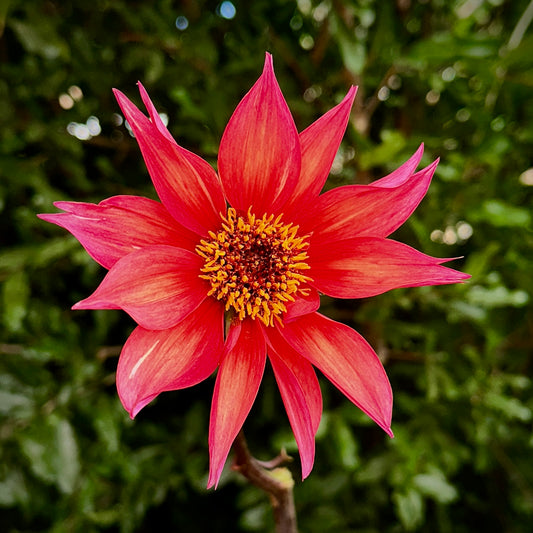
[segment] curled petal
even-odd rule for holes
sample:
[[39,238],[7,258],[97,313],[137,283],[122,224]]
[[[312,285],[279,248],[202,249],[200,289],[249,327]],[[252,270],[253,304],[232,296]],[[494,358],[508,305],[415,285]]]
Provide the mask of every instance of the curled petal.
[[390,427],[392,414],[392,391],[384,369],[377,355],[363,337],[349,327],[315,313],[300,318],[286,325],[280,332],[285,339],[294,349],[322,372],[336,387],[392,437],[392,432]]
[[330,296],[342,298],[362,298],[376,295],[395,288],[458,283],[471,276],[440,265],[441,263],[451,260],[431,257],[397,241],[386,239],[362,237],[335,241],[313,248],[313,253],[309,260],[310,275],[313,279],[312,285],[320,291]]
[[314,211],[309,231],[313,232],[313,239],[317,242],[326,243],[340,235],[344,238],[369,236],[376,237],[387,237],[405,222],[425,196],[439,160],[417,173],[403,176],[403,181],[396,186],[358,185],[352,185],[336,188],[320,196]]
[[217,227],[220,220],[219,213],[225,212],[225,202],[219,180],[213,168],[203,159],[179,146],[171,137],[166,128],[162,131],[160,119],[155,118],[155,111],[145,91],[142,96],[149,102],[149,110],[153,117],[150,121],[121,91],[115,90],[115,95],[123,112],[135,135],[147,167],[159,197],[169,212],[180,224],[201,235],[207,235],[209,230]]
[[173,327],[162,331],[147,330],[138,326],[129,337],[121,353],[117,370],[117,388],[121,402],[132,418],[146,405],[162,392],[190,387],[202,381],[214,372],[223,349],[224,310],[221,304],[209,298],[183,320]]
[[319,383],[312,365],[284,341],[275,328],[265,328],[268,335],[269,356],[277,382],[300,453],[302,468],[302,480],[308,476],[313,466],[315,449],[315,443],[314,438],[319,425],[322,411],[322,398]]
[[198,255],[183,249],[162,245],[146,247],[140,250],[133,252],[119,260],[104,278],[100,285],[92,295],[74,305],[72,309],[113,309],[120,308],[127,312],[138,324],[147,329],[161,330],[174,326],[199,306],[206,297],[209,287],[207,283],[199,278],[198,274],[203,262]]
[[229,121],[221,140],[218,161],[218,168],[225,193],[231,205],[239,211],[245,212],[251,207],[260,216],[265,213],[272,213],[287,200],[296,185],[300,171],[300,149],[297,131],[290,112],[275,77],[270,54],[267,54],[262,75],[241,101]]
[[98,205],[78,202],[54,202],[55,206],[67,212],[63,213],[37,215],[42,219],[67,229],[75,236],[93,259],[109,270],[119,259],[135,250],[151,245],[164,244],[193,250],[198,239],[197,235],[177,223],[169,214],[162,204],[147,198],[134,196],[115,196],[102,201]]
[[357,90],[357,87],[352,86],[341,103],[331,109],[299,134],[301,150],[301,166],[300,177],[290,200],[291,207],[283,211],[291,210],[297,215],[301,206],[300,202],[306,202],[305,198],[310,198],[318,196],[328,177],[333,161],[338,150],[346,129],[350,113]]
[[[231,330],[228,339],[228,344],[234,346],[223,355],[215,384],[210,419],[209,438],[210,460],[210,470],[208,484],[208,488],[217,485],[225,462],[231,446],[250,410],[257,394],[263,374],[266,360],[266,345],[259,322],[251,319],[245,319],[242,323],[239,333]],[[231,338],[238,335],[237,339]]]

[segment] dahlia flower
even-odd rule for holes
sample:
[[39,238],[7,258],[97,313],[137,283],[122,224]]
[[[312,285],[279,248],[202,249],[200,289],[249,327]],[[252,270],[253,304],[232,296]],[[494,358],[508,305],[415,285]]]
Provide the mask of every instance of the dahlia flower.
[[271,55],[267,54],[262,74],[237,107],[222,136],[218,157],[218,173],[203,159],[178,145],[163,123],[142,84],[138,85],[148,118],[118,89],[114,94],[135,135],[160,201],[129,195],[111,197],[97,204],[61,201],[54,204],[64,212],[39,216],[72,232],[93,259],[109,271],[93,294],[74,305],[73,309],[124,309],[138,325],[122,348],[115,380],[121,402],[132,418],[161,392],[193,386],[217,371],[209,427],[210,470],[208,487],[217,484],[232,444],[255,400],[268,357],[270,361],[301,456],[302,479],[309,475],[314,461],[314,440],[322,412],[321,390],[313,366],[319,369],[341,392],[391,436],[392,390],[378,355],[358,332],[319,313],[319,293],[338,298],[364,298],[396,288],[456,283],[469,276],[440,265],[448,260],[433,258],[387,237],[407,219],[425,195],[438,161],[417,172],[423,146],[397,170],[369,185],[348,185],[320,194],[346,128],[356,89],[351,87],[344,100],[299,134],[274,74]]

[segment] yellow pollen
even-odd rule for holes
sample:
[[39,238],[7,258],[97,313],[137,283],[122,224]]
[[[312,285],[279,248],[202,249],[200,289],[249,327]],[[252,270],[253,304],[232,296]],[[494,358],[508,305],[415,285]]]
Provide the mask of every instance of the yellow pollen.
[[258,319],[267,326],[273,326],[276,319],[282,325],[281,316],[287,311],[286,302],[292,302],[298,294],[303,295],[308,294],[308,288],[299,286],[313,280],[301,272],[310,269],[307,263],[308,236],[297,236],[298,226],[282,223],[282,215],[277,216],[264,214],[261,218],[257,217],[249,210],[245,216],[239,216],[234,208],[229,208],[226,216],[222,216],[221,229],[216,232],[209,231],[209,239],[201,240],[195,250],[204,260],[204,265],[201,270],[200,278],[207,280],[211,286],[208,295],[224,302],[226,311],[233,311],[240,321],[247,317]]

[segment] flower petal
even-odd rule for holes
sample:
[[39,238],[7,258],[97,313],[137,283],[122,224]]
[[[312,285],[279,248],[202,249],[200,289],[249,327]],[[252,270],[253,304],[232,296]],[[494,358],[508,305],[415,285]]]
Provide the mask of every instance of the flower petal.
[[189,387],[201,382],[214,372],[223,350],[224,318],[224,310],[222,304],[209,297],[194,311],[174,327],[161,331],[147,330],[138,326],[129,337],[121,353],[117,370],[117,388],[121,402],[132,418],[146,405],[162,392]]
[[289,203],[296,208],[301,209],[301,202],[305,198],[318,196],[324,185],[330,172],[333,161],[336,155],[347,126],[350,113],[357,90],[357,87],[352,86],[341,103],[331,109],[299,134],[301,150],[301,166],[300,177]]
[[311,248],[313,252],[308,261],[311,268],[308,275],[313,279],[312,285],[320,291],[330,296],[341,298],[362,298],[376,295],[395,288],[458,283],[471,276],[439,265],[452,259],[435,258],[424,254],[404,244],[387,239],[364,237],[339,240]]
[[300,171],[300,151],[297,130],[274,74],[271,55],[267,53],[262,75],[241,101],[230,119],[221,140],[218,161],[218,168],[225,193],[231,205],[239,211],[246,212],[251,206],[256,214],[261,216],[265,213],[274,213],[278,207],[284,204],[296,186]]
[[283,316],[283,322],[289,321],[302,315],[314,312],[320,307],[320,298],[317,290],[311,287],[307,287],[308,295],[298,295],[293,302],[289,302],[285,303],[287,311]]
[[392,437],[392,432],[390,428],[392,413],[392,391],[385,371],[377,355],[363,337],[349,327],[318,314],[314,313],[300,318],[286,325],[280,332],[287,342],[299,353],[320,370],[336,387]]
[[[225,462],[231,446],[250,410],[257,394],[263,374],[266,360],[266,345],[259,322],[251,319],[244,319],[240,328],[231,328],[227,343],[234,344],[232,349],[223,355],[217,377],[213,397],[210,420],[209,437],[210,461],[210,470],[208,484],[208,488],[217,485]],[[229,337],[239,335],[236,342]]]
[[384,187],[373,185],[352,185],[336,188],[325,193],[319,197],[311,224],[305,230],[313,233],[313,239],[315,243],[326,243],[340,235],[344,238],[369,236],[378,237],[386,237],[403,224],[416,208],[426,193],[439,160],[417,173],[408,176],[403,182],[396,186]]
[[98,205],[78,202],[54,202],[55,206],[67,212],[63,213],[37,215],[42,219],[65,228],[77,238],[92,258],[107,269],[111,268],[120,258],[140,248],[150,245],[164,244],[193,250],[198,239],[197,235],[177,223],[169,214],[162,204],[147,198],[134,196],[115,196],[102,201]]
[[203,262],[198,255],[183,249],[163,245],[149,246],[129,254],[119,260],[107,274],[100,285],[92,295],[74,305],[72,309],[113,309],[120,308],[127,312],[139,325],[147,329],[161,330],[174,326],[200,305],[207,295],[210,286],[198,276]]
[[424,149],[423,142],[416,151],[405,163],[388,175],[371,183],[370,186],[375,187],[397,187],[406,181],[416,169],[422,157]]
[[167,128],[164,124],[161,118],[142,83],[138,81],[138,86],[139,90],[143,103],[148,111],[151,122],[156,126],[160,133],[164,135],[172,144],[177,144],[175,140]]
[[[219,213],[225,212],[225,202],[219,180],[213,168],[203,159],[179,146],[175,141],[171,141],[166,133],[161,131],[159,122],[154,115],[151,122],[121,91],[113,90],[122,110],[135,135],[156,190],[162,202],[173,217],[183,226],[204,236],[212,229],[217,227],[220,222]],[[155,112],[150,101],[150,114]],[[143,97],[148,98],[144,92]]]
[[322,398],[319,383],[312,365],[287,344],[275,328],[265,328],[268,335],[269,356],[277,382],[300,453],[302,468],[302,480],[308,476],[313,466],[315,449],[315,435],[319,425],[322,412]]

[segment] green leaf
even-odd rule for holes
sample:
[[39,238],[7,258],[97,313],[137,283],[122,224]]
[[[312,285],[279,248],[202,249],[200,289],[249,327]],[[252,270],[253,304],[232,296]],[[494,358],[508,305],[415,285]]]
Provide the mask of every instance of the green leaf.
[[3,322],[7,329],[12,332],[17,332],[22,329],[23,321],[27,313],[28,301],[30,294],[29,281],[26,272],[22,270],[13,274],[7,279],[2,288],[3,308]]
[[420,493],[412,489],[411,489],[403,493],[396,492],[393,496],[393,500],[400,520],[405,530],[411,531],[417,528],[423,521],[424,505],[422,497]]
[[471,216],[473,221],[484,221],[496,227],[527,227],[531,222],[531,215],[528,209],[509,204],[501,200],[491,199],[483,202],[481,209],[476,211],[472,211]]
[[430,473],[416,475],[413,479],[414,484],[421,493],[441,503],[446,504],[453,502],[458,497],[458,493],[454,486],[450,484],[440,470],[435,470]]
[[79,451],[73,429],[68,421],[54,414],[38,421],[25,433],[20,436],[22,450],[30,462],[30,467],[36,476],[46,482],[55,484],[62,493],[71,494],[74,490],[80,473]]

